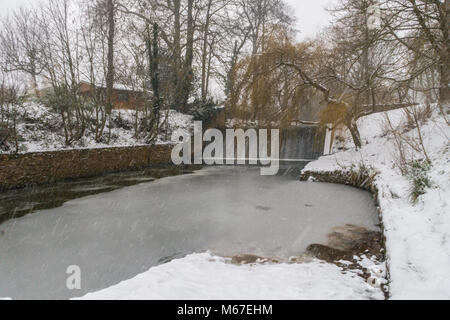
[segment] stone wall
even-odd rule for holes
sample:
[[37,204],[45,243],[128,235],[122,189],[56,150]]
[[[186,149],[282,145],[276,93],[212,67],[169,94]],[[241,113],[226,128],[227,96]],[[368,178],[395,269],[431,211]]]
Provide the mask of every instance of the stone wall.
[[0,154],[0,191],[40,184],[52,183],[59,180],[81,178],[95,176],[110,172],[116,172],[143,168],[152,166],[167,165],[171,163],[171,155],[172,145],[157,145],[153,146],[93,149],[69,150],[50,152],[43,152],[11,155],[7,154]]

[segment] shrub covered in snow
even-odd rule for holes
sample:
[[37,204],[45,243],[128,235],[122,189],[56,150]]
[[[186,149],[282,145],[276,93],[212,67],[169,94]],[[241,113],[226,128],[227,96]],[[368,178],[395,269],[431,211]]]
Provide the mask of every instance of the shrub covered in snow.
[[431,187],[432,183],[430,178],[428,174],[431,168],[431,164],[427,161],[421,160],[411,162],[409,171],[407,176],[411,183],[410,196],[413,203],[416,204],[420,196],[424,195],[426,193],[426,189]]

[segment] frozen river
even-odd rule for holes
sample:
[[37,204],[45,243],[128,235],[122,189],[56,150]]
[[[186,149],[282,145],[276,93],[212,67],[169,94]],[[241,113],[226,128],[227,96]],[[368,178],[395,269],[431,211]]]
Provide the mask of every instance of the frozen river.
[[[62,299],[79,296],[111,286],[145,271],[151,267],[190,253],[209,250],[220,255],[253,254],[284,259],[302,254],[308,245],[315,243],[326,244],[328,234],[332,228],[350,223],[376,230],[378,221],[374,204],[370,194],[350,187],[330,184],[300,182],[288,176],[260,177],[258,168],[234,167],[211,167],[186,175],[165,178],[73,200],[66,202],[60,207],[38,211],[0,224],[0,296],[25,299]],[[81,268],[81,290],[68,290],[66,286],[67,275],[66,270],[71,264]]]

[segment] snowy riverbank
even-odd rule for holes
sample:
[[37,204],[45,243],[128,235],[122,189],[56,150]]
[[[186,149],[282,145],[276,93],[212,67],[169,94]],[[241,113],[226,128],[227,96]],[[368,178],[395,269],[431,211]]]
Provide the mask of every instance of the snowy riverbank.
[[[361,126],[363,140],[369,142],[360,151],[350,150],[322,158],[308,165],[304,170],[322,172],[332,172],[338,170],[349,170],[352,166],[357,167],[363,163],[366,168],[371,168],[379,172],[375,182],[379,192],[379,200],[386,237],[387,261],[390,274],[390,291],[391,299],[450,299],[450,278],[448,274],[450,267],[450,155],[449,144],[450,130],[442,116],[435,114],[420,128],[425,148],[432,165],[428,173],[432,188],[427,188],[424,195],[420,196],[415,205],[410,200],[411,186],[410,180],[401,174],[395,166],[396,156],[393,138],[385,134],[385,115],[375,115],[363,120]],[[402,127],[401,119],[402,111],[394,111],[389,116],[392,122],[396,122],[395,126]],[[417,137],[417,129],[411,129],[404,134],[408,138]],[[421,156],[416,153],[411,156],[418,160]]]

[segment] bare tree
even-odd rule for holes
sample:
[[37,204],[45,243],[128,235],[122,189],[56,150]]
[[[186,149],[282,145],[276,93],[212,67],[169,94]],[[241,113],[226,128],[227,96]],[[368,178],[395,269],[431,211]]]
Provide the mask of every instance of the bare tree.
[[39,25],[43,32],[40,49],[44,63],[44,69],[42,76],[51,84],[52,92],[45,97],[45,102],[60,114],[65,138],[66,145],[71,145],[73,142],[81,139],[86,131],[87,127],[87,120],[84,108],[78,94],[78,86],[80,82],[81,43],[81,38],[76,23],[78,22],[69,16],[74,4],[67,0],[50,0],[40,6],[39,17]]
[[38,82],[37,84],[37,78],[41,73],[43,68],[41,63],[40,44],[42,34],[39,25],[38,20],[33,8],[29,9],[21,8],[9,17],[7,17],[1,22],[0,43],[0,54],[4,71],[11,72],[22,72],[28,74],[31,78],[32,87],[37,95]]
[[328,33],[322,44],[317,42],[311,44],[301,52],[296,51],[293,47],[279,51],[279,66],[289,66],[298,72],[303,84],[309,85],[323,95],[325,106],[323,121],[345,126],[349,129],[356,147],[360,148],[362,144],[357,124],[358,119],[368,115],[413,106],[415,102],[405,101],[406,96],[402,95],[395,97],[394,93],[398,91],[399,85],[394,79],[398,76],[398,64],[402,58],[394,44],[383,42],[383,31],[378,29],[370,30],[367,25],[369,8],[374,4],[372,0],[345,0],[333,11],[336,17],[332,28]]
[[17,121],[19,114],[19,109],[23,103],[25,96],[16,79],[9,73],[1,72],[0,75],[0,151],[10,151],[19,152]]
[[[383,21],[383,27],[386,33],[385,41],[394,41],[411,53],[408,60],[408,64],[415,64],[419,61],[422,61],[414,71],[414,72],[403,78],[396,79],[400,82],[409,83],[416,78],[429,70],[439,75],[439,81],[437,85],[441,107],[446,108],[448,113],[450,102],[450,48],[449,31],[450,25],[449,21],[450,1],[446,0],[399,0],[397,1],[383,1],[380,5],[383,13],[381,17]],[[437,84],[430,84],[431,89]]]

